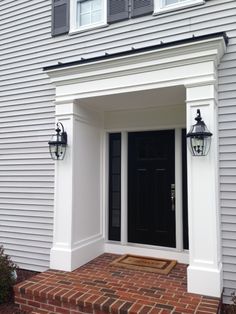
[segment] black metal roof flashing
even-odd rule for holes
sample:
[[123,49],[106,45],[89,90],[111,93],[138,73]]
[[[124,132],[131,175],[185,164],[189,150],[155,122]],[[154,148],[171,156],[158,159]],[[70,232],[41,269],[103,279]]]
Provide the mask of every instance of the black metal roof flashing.
[[190,38],[188,38],[176,41],[165,43],[163,43],[156,45],[140,48],[134,49],[136,48],[132,48],[131,50],[111,54],[105,53],[105,55],[95,57],[86,59],[87,58],[82,58],[79,60],[71,62],[61,63],[63,62],[58,62],[58,64],[50,66],[43,67],[43,71],[47,71],[57,69],[74,66],[76,65],[105,60],[135,54],[149,51],[153,51],[169,47],[176,46],[181,44],[185,44],[196,41],[200,41],[214,38],[223,37],[224,40],[227,46],[228,42],[228,38],[225,32],[217,32],[219,33],[207,34],[209,35],[195,36],[194,35]]

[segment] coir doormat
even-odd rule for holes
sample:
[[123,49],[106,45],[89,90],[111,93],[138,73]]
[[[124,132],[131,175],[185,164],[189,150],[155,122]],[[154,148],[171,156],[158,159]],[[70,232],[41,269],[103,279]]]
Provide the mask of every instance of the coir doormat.
[[167,275],[173,268],[176,264],[178,262],[175,260],[162,259],[156,258],[139,256],[127,254],[122,256],[111,263],[111,265],[129,269],[142,271],[158,273],[159,274],[165,274]]

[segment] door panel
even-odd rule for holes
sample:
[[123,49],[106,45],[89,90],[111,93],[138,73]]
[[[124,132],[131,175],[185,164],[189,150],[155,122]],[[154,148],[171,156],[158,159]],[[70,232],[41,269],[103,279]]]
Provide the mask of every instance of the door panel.
[[166,131],[140,132],[129,133],[128,138],[128,242],[175,247],[175,212],[171,205],[171,184],[174,184],[175,174],[174,133],[173,129]]
[[136,221],[137,225],[137,229],[142,230],[148,230],[148,218],[146,214],[147,207],[149,203],[148,186],[148,173],[146,169],[137,169],[137,197],[136,201],[137,215],[137,219]]

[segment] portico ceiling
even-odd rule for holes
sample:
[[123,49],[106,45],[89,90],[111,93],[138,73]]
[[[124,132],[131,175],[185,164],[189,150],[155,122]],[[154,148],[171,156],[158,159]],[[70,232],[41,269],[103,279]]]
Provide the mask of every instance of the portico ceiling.
[[165,106],[184,105],[186,97],[186,90],[184,86],[176,86],[172,87],[133,92],[111,95],[95,97],[86,98],[79,100],[79,104],[87,108],[104,111],[122,110],[144,108],[142,109],[150,108],[154,108],[158,106]]

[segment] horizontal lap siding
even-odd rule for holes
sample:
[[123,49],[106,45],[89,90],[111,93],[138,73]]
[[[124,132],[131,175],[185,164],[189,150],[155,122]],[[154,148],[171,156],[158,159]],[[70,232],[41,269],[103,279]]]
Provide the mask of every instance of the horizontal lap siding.
[[204,5],[164,14],[155,17],[151,15],[112,24],[107,27],[73,35],[65,35],[51,38],[50,0],[17,0],[5,0],[0,3],[0,35],[1,39],[0,58],[0,222],[0,239],[13,257],[22,266],[33,269],[43,269],[48,267],[49,251],[52,242],[53,216],[53,195],[54,167],[48,155],[47,141],[54,128],[54,112],[53,101],[55,91],[48,78],[42,71],[42,67],[57,64],[58,61],[63,62],[75,61],[79,59],[104,55],[105,52],[112,53],[158,44],[162,42],[169,42],[206,34],[225,31],[230,38],[227,53],[223,58],[219,68],[219,111],[220,193],[222,236],[222,247],[224,267],[224,281],[226,300],[228,302],[230,294],[236,286],[236,210],[236,74],[236,4],[234,0],[210,0]]
[[[0,53],[0,243],[4,244],[6,251],[21,268],[42,271],[49,267],[49,256],[52,243],[53,221],[54,183],[54,165],[49,156],[47,143],[50,136],[54,131],[54,113],[55,109],[52,102],[54,98],[54,90],[47,77],[42,71],[39,57],[28,58],[26,42],[12,48],[17,58],[10,58],[12,51],[7,50],[8,43],[3,38],[8,37],[9,42],[19,36],[28,34],[28,43],[32,42],[30,37],[37,41],[37,32],[44,32],[49,27],[50,13],[48,9],[49,1],[33,1],[33,6],[31,1],[7,1],[0,2],[0,36],[1,40]],[[17,57],[26,55],[23,63],[18,63]],[[23,22],[27,20],[32,21],[25,27]],[[16,37],[10,30],[18,30]],[[40,19],[40,9],[44,18]],[[30,14],[35,10],[35,15]]]

